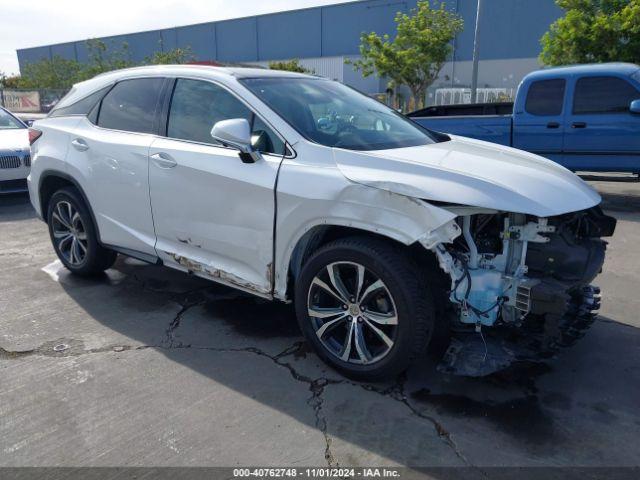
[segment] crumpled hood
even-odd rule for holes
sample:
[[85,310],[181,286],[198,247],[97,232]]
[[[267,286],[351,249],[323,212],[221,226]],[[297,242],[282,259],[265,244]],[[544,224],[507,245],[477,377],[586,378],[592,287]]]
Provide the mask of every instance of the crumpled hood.
[[28,129],[0,129],[0,150],[21,150],[19,151],[29,150]]
[[360,152],[334,149],[334,158],[343,175],[352,181],[399,194],[422,199],[548,217],[589,208],[600,203],[601,199],[597,192],[573,173],[554,162],[526,152],[486,142],[451,135],[451,141],[422,146],[397,149]]

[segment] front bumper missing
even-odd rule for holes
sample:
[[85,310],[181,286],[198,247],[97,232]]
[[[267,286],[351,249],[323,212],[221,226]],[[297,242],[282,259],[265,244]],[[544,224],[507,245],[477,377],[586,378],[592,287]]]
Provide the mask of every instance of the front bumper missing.
[[505,369],[515,362],[528,361],[541,361],[552,358],[564,348],[571,346],[584,335],[593,322],[600,307],[600,291],[598,287],[588,286],[582,289],[580,293],[569,298],[563,315],[548,314],[528,316],[520,326],[497,326],[492,329],[479,332],[471,331],[454,334],[449,347],[438,367],[439,372],[456,375],[474,377],[482,377]]

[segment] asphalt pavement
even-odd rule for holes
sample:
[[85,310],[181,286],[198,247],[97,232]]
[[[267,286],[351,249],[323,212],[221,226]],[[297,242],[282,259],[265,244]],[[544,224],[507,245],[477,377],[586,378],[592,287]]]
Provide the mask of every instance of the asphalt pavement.
[[485,379],[456,378],[438,373],[427,358],[393,381],[377,384],[352,383],[324,365],[303,342],[290,305],[272,304],[163,267],[151,266],[123,257],[105,275],[88,280],[71,276],[58,262],[49,241],[46,225],[36,218],[25,195],[0,196],[0,466],[411,466],[415,467],[466,466],[477,472],[492,466],[640,466],[640,394],[640,182],[591,180],[603,195],[605,209],[620,220],[599,280],[603,293],[602,314],[582,340],[546,363],[521,364]]

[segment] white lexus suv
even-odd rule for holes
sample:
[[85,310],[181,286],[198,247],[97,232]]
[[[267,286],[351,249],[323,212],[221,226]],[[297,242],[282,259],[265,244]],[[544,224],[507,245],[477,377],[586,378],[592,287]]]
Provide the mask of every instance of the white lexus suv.
[[[300,328],[320,357],[345,374],[362,379],[384,378],[400,372],[430,347],[445,347],[440,368],[453,373],[482,376],[565,341],[589,321],[599,304],[598,289],[589,285],[604,264],[605,237],[613,234],[616,220],[601,213],[599,195],[570,171],[546,159],[514,149],[428,131],[380,103],[337,82],[306,75],[265,70],[162,65],[115,71],[79,84],[31,131],[33,165],[28,179],[31,203],[48,225],[54,249],[65,267],[81,276],[111,268],[118,253],[190,273],[263,297],[295,303]],[[564,331],[562,338],[546,342],[539,332]]]

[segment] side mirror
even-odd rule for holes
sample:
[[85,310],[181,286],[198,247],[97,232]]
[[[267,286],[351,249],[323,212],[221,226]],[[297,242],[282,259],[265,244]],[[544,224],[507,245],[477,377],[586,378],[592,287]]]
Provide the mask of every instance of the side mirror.
[[240,151],[240,157],[243,163],[254,163],[261,158],[260,153],[254,150],[251,144],[251,132],[249,122],[245,119],[237,118],[219,121],[215,123],[211,131],[212,138],[226,146],[234,148]]
[[640,114],[640,99],[638,99],[631,102],[629,110],[631,114]]

